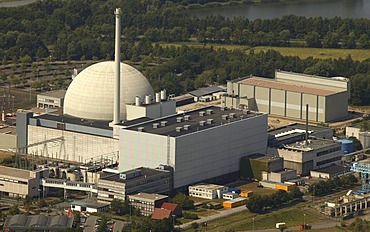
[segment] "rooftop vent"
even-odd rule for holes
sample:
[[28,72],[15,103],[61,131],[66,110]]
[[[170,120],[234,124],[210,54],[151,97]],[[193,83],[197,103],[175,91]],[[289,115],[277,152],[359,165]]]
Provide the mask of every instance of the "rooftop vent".
[[176,127],[176,132],[181,132],[182,127]]
[[208,109],[207,111],[206,109],[207,115],[209,115],[213,113],[213,110],[212,109]]
[[235,118],[235,113],[229,113],[229,117],[231,118]]
[[162,127],[167,125],[167,121],[161,121],[160,123]]
[[228,117],[228,115],[222,115],[222,119],[224,120],[228,120],[229,115]]
[[191,117],[190,115],[185,115],[184,118],[185,121],[189,121]]
[[226,109],[227,108],[223,106],[221,107],[220,108],[221,111],[225,111]]
[[178,117],[176,118],[177,122],[182,122],[183,118],[184,117]]
[[204,126],[206,122],[207,121],[199,121],[199,125],[202,126]]
[[199,116],[204,116],[206,112],[204,111],[200,111],[199,114]]
[[214,119],[207,119],[207,124],[212,124],[214,121]]
[[138,132],[144,132],[145,130],[145,128],[143,127],[138,127]]
[[189,130],[190,129],[190,125],[185,125],[183,126],[184,130]]
[[159,123],[153,123],[153,128],[158,128],[159,127]]

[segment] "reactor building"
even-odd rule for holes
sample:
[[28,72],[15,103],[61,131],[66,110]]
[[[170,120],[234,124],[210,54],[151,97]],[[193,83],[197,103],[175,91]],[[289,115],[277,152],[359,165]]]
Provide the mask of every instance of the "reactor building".
[[155,168],[162,164],[172,166],[174,188],[178,189],[185,186],[205,180],[219,182],[239,176],[240,162],[241,158],[258,153],[265,154],[267,145],[267,114],[244,110],[210,106],[181,114],[169,116],[143,122],[132,121],[130,125],[120,129],[119,134],[119,148],[120,154],[119,171],[126,171],[141,166]]
[[[107,61],[94,64],[85,69],[74,78],[65,95],[63,111],[63,115],[47,114],[35,117],[32,112],[21,112],[17,114],[17,150],[22,153],[57,159],[84,163],[97,160],[106,159],[118,161],[118,136],[115,136],[115,125],[127,121],[127,114],[132,119],[143,117],[161,117],[176,113],[175,102],[167,99],[165,90],[155,95],[152,87],[143,74],[131,66],[120,62],[121,13],[120,9],[116,9],[116,28],[115,61]],[[132,112],[128,114],[126,108],[129,104]]]

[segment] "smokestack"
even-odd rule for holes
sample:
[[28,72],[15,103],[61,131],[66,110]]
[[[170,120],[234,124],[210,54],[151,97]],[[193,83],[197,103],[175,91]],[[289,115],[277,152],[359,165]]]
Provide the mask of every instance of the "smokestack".
[[115,38],[115,75],[114,96],[114,109],[113,124],[118,124],[120,121],[120,48],[121,28],[121,10],[120,8],[116,8],[115,13],[114,13],[116,17]]
[[305,143],[308,144],[308,124],[309,110],[309,106],[310,105],[306,104],[306,124],[305,139]]

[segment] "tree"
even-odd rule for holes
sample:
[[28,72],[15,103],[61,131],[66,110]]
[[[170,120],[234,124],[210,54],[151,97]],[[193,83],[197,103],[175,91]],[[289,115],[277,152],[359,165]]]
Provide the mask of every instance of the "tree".
[[246,205],[246,206],[251,212],[256,213],[261,213],[264,209],[266,205],[266,200],[264,196],[258,195],[252,195],[249,199]]
[[354,151],[358,151],[363,149],[363,147],[361,143],[356,137],[352,136],[347,139],[351,140],[353,143],[353,149]]
[[370,42],[368,36],[366,34],[362,34],[358,40],[357,42],[359,47],[359,48],[366,49],[370,47]]
[[104,215],[101,219],[101,221],[96,231],[99,232],[106,232],[108,228],[107,223],[108,220]]
[[120,199],[114,199],[111,203],[111,209],[110,209],[112,213],[118,215],[122,215],[129,214],[130,212],[130,206],[128,202],[129,201],[118,200]]
[[301,200],[303,196],[303,194],[298,187],[293,188],[289,193],[289,196],[291,200],[293,200],[297,199]]
[[313,31],[311,32],[310,32],[304,37],[307,47],[310,47],[317,48],[321,47],[321,43],[320,38],[318,33],[314,31]]
[[187,209],[194,209],[194,201],[189,198],[189,196],[182,193],[178,193],[170,200],[171,202],[177,204],[182,207],[182,208],[186,210]]
[[328,48],[338,48],[339,46],[339,35],[337,33],[333,32],[329,32],[324,38],[323,43],[323,47]]

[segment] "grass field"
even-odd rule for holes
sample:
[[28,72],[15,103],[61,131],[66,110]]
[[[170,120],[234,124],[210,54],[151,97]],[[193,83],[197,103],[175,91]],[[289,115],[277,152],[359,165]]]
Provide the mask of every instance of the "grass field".
[[370,58],[370,49],[338,49],[318,48],[314,48],[292,47],[256,47],[252,49],[256,52],[271,50],[275,50],[280,52],[284,56],[297,56],[303,59],[311,56],[312,57],[321,59],[338,58],[345,58],[350,55],[354,61],[355,60],[362,61]]
[[336,59],[341,58],[345,59],[349,54],[353,60],[364,61],[362,60],[370,59],[370,49],[339,49],[317,48],[293,47],[274,47],[262,46],[251,48],[248,46],[234,45],[212,44],[204,44],[193,42],[188,42],[186,43],[160,43],[164,47],[172,46],[179,47],[185,45],[195,47],[199,47],[210,48],[211,46],[215,49],[219,49],[223,48],[228,50],[232,50],[239,49],[244,51],[248,53],[252,50],[256,53],[263,51],[272,50],[278,51],[284,56],[297,56],[302,59],[304,59],[308,57],[312,57],[322,59]]
[[[252,213],[248,211],[243,212],[239,214],[215,221],[209,222],[207,226],[207,231],[221,231],[236,230],[234,231],[253,230],[253,217],[254,219],[254,227],[256,230],[271,229],[275,228],[276,223],[281,222],[285,222],[288,227],[297,227],[304,222],[304,214],[306,214],[306,218],[305,222],[308,224],[310,223],[319,221],[323,219],[323,216],[312,210],[308,210],[301,207],[302,205],[292,207],[283,209],[269,213],[263,214],[261,215]],[[330,230],[324,230],[328,232]]]

